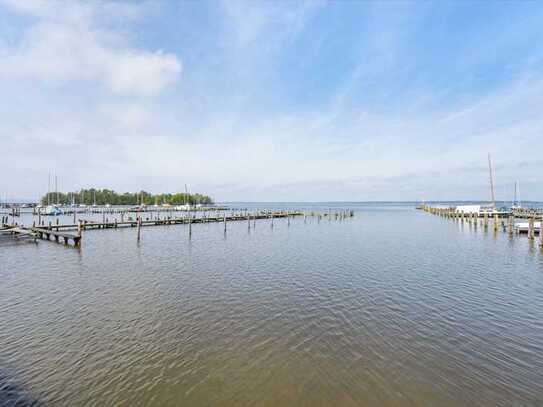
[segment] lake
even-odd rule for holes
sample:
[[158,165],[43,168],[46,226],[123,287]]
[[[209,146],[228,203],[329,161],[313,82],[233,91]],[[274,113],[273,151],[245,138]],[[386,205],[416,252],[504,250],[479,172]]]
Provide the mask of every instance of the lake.
[[[354,209],[355,216],[342,221],[297,217],[288,225],[285,219],[260,220],[249,231],[246,222],[230,222],[225,236],[222,224],[193,224],[190,240],[186,224],[144,228],[138,244],[135,229],[85,231],[81,250],[46,242],[0,244],[0,405],[17,402],[38,405],[337,406],[543,406],[543,252],[522,235],[510,239],[507,233],[487,231],[418,211],[410,204],[344,204],[274,204],[274,208],[303,208],[318,210],[337,207]],[[258,208],[257,204],[238,204]]]

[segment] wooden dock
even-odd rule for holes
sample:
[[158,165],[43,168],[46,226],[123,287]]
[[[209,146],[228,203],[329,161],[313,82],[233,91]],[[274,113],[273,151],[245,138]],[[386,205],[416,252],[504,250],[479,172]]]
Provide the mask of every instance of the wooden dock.
[[[479,226],[486,230],[492,228],[496,234],[500,230],[508,233],[511,238],[515,235],[526,234],[530,241],[535,241],[535,236],[539,234],[539,244],[543,251],[543,210],[539,209],[518,208],[508,211],[496,211],[479,213],[458,211],[453,207],[433,207],[426,205],[419,208],[428,213],[459,222],[462,224],[466,223],[475,228]],[[517,223],[517,219],[524,220]]]
[[318,221],[325,217],[329,219],[341,220],[354,216],[354,212],[350,210],[344,210],[337,212],[330,211],[319,213],[313,211],[309,212],[297,211],[259,211],[255,212],[239,211],[233,211],[229,214],[217,212],[213,214],[203,213],[196,214],[188,213],[183,216],[165,216],[161,218],[159,214],[144,217],[140,214],[134,217],[129,217],[125,220],[125,214],[121,213],[121,220],[117,219],[110,220],[105,217],[100,221],[79,218],[75,223],[60,224],[58,217],[55,223],[42,221],[37,225],[35,221],[31,227],[25,227],[16,223],[7,224],[7,217],[2,217],[1,231],[16,236],[28,236],[36,240],[40,239],[77,247],[81,247],[82,232],[89,230],[129,228],[137,228],[137,237],[139,242],[142,227],[174,225],[187,225],[189,236],[192,234],[192,224],[217,223],[224,223],[224,232],[227,232],[226,222],[247,222],[248,228],[255,227],[257,220],[269,220],[272,228],[274,224],[274,219],[286,219],[289,226],[291,218],[303,216],[305,222],[308,216],[317,217]]
[[0,230],[1,233],[11,235],[17,238],[25,237],[33,239],[35,242],[37,239],[54,241],[57,243],[62,243],[68,246],[71,242],[74,247],[80,247],[81,233],[77,234],[66,232],[55,231],[43,228],[32,227],[28,228],[20,226],[8,226],[4,225]]
[[113,229],[127,227],[137,227],[139,223],[141,227],[187,224],[193,224],[241,221],[283,218],[301,216],[305,213],[298,211],[280,211],[278,212],[240,213],[225,214],[221,215],[196,216],[192,214],[185,216],[176,217],[168,216],[162,218],[156,217],[145,217],[141,216],[131,217],[127,220],[120,220],[116,219],[112,220],[106,219],[102,221],[90,220],[80,218],[77,223],[64,224],[49,222],[48,224],[36,225],[35,227],[45,230],[55,231],[68,230],[80,230],[107,229]]

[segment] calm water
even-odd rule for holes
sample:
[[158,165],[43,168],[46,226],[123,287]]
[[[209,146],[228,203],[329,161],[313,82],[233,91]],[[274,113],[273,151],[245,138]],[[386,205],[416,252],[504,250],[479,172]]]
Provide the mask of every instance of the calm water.
[[184,225],[142,228],[142,241],[137,245],[135,229],[85,232],[81,251],[46,242],[0,246],[0,405],[16,399],[46,405],[334,406],[543,406],[543,253],[521,236],[511,241],[505,233],[495,234],[416,211],[408,205],[347,205],[357,211],[355,217],[341,222],[295,219],[288,228],[285,220],[260,221],[248,232],[246,222],[229,223],[226,237],[220,224],[194,225],[190,242]]

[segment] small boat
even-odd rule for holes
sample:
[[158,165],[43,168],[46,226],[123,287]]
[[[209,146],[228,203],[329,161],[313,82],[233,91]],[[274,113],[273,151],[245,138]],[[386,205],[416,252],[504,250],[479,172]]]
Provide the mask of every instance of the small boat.
[[[519,222],[515,224],[515,228],[518,233],[527,233],[529,230],[529,222]],[[536,233],[540,232],[541,228],[541,222],[534,222],[534,230]]]
[[41,208],[41,213],[42,215],[55,216],[62,215],[63,212],[62,211],[57,205],[49,205],[44,208]]

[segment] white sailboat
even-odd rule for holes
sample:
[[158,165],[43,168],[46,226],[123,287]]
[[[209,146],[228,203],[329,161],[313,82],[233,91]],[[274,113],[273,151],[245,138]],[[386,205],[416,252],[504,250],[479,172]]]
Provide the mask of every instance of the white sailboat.
[[522,208],[522,207],[520,199],[520,185],[519,181],[515,181],[514,198],[511,209],[512,207],[513,211],[514,209],[518,209]]

